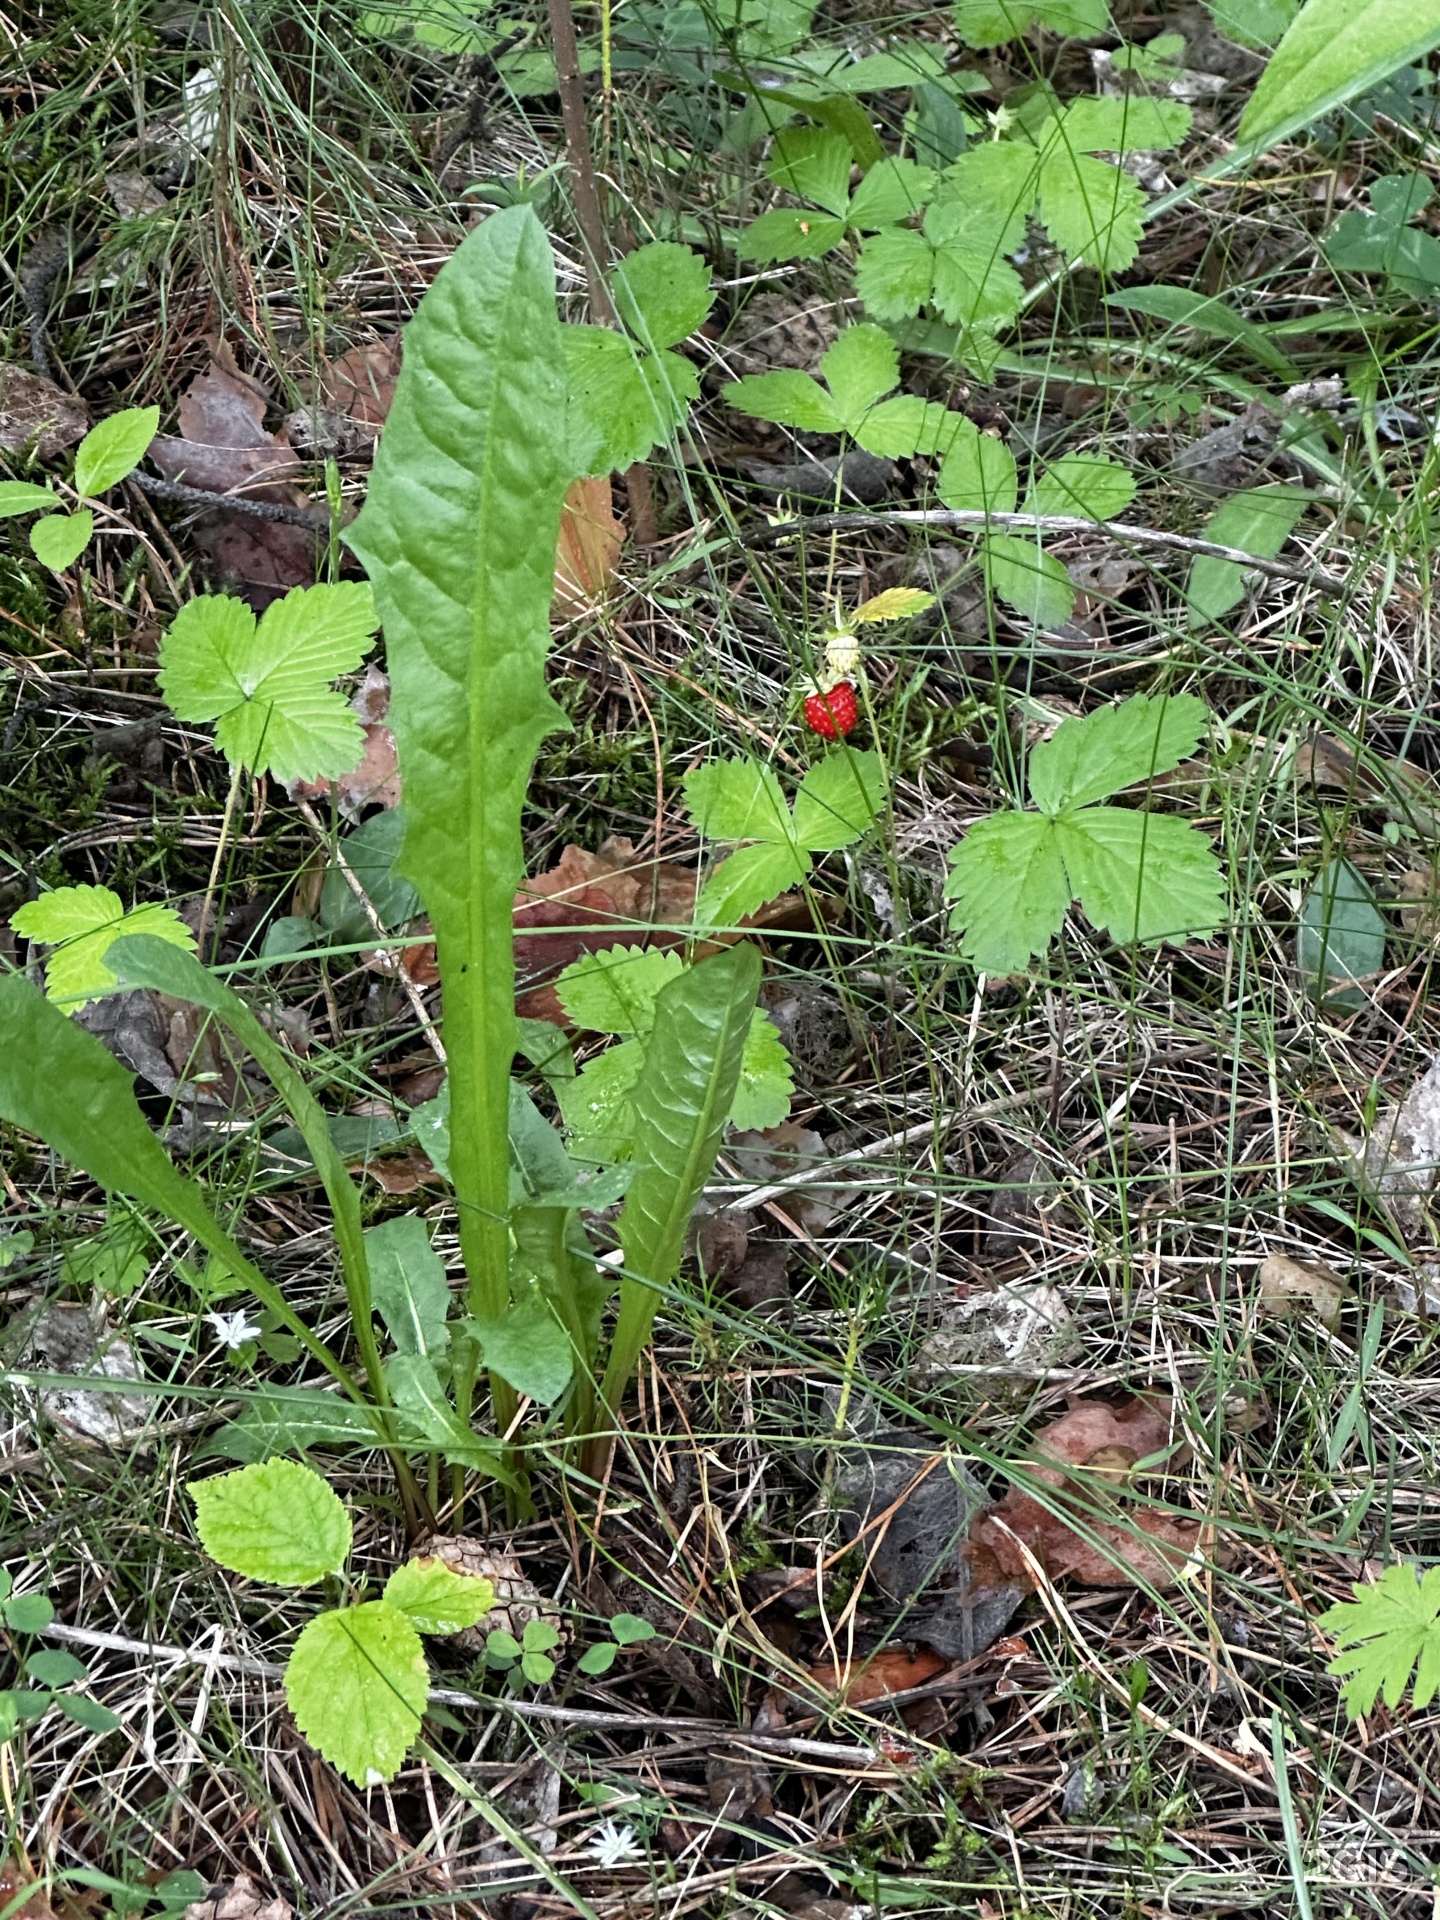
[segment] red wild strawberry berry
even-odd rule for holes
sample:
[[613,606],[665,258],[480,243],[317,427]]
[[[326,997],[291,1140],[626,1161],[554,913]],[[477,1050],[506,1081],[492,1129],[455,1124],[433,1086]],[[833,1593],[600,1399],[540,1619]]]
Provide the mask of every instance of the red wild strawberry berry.
[[814,692],[804,702],[804,714],[809,727],[823,738],[831,740],[849,735],[858,723],[859,708],[854,687],[847,681],[841,681],[826,693]]

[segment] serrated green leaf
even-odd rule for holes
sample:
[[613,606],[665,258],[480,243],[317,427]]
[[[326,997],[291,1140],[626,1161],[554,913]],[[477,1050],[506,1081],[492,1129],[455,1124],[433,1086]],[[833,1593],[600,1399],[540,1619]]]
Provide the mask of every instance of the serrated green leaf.
[[1025,242],[1027,222],[1036,202],[1038,155],[1026,143],[1015,141],[986,141],[972,146],[944,171],[937,191],[933,237],[957,240],[967,236],[995,259],[1017,251]]
[[935,276],[935,250],[922,234],[905,228],[878,233],[864,240],[856,265],[856,292],[868,312],[879,320],[897,321],[914,317],[929,299]]
[[46,962],[47,996],[74,1009],[117,985],[116,975],[104,961],[108,948],[121,935],[149,935],[187,952],[194,950],[194,935],[171,907],[147,904],[127,911],[118,896],[106,887],[81,885],[56,889],[17,909],[10,922],[16,932],[53,948]]
[[672,242],[654,242],[624,257],[612,276],[615,304],[623,324],[652,350],[674,346],[694,333],[708,317],[713,301],[710,269],[704,260],[689,248]]
[[653,948],[617,947],[583,955],[563,971],[554,985],[562,1006],[575,1026],[594,1032],[620,1034],[642,1034],[653,1024],[655,1003],[660,991],[685,969],[682,954]]
[[1119,167],[1053,144],[1044,156],[1040,167],[1038,215],[1050,238],[1072,265],[1079,261],[1110,278],[1123,271],[1136,259],[1143,230],[1144,194],[1134,179]]
[[1203,701],[1190,695],[1152,697],[1137,695],[1082,717],[1065,719],[1050,739],[1036,747],[1031,757],[1029,783],[1031,797],[1042,812],[1052,814],[1086,805],[1173,769],[1195,749],[1209,718]]
[[853,430],[857,445],[878,456],[889,458],[908,458],[920,451],[933,451],[936,443],[945,430],[936,419],[944,410],[915,396],[905,395],[880,401],[867,412]]
[[766,903],[802,883],[811,868],[809,855],[795,846],[777,842],[764,842],[742,848],[712,870],[700,891],[695,908],[695,921],[698,928],[716,929],[734,926],[759,910]]
[[982,432],[966,416],[959,416],[953,439],[937,480],[936,490],[944,505],[957,511],[1014,512],[1018,497],[1018,481],[1015,457],[1001,440]]
[[364,1240],[370,1275],[372,1301],[398,1352],[425,1355],[434,1360],[442,1359],[447,1350],[450,1295],[443,1265],[433,1248],[427,1224],[417,1216],[409,1215],[381,1222],[365,1232]]
[[687,809],[698,832],[710,838],[724,840],[769,840],[787,842],[792,838],[791,818],[778,779],[771,768],[747,757],[724,761],[710,761],[686,775],[684,783]]
[[793,1062],[773,1021],[759,1008],[753,1014],[744,1049],[738,1086],[729,1121],[742,1130],[765,1129],[780,1125],[788,1116],[794,1093]]
[[[1002,260],[998,259],[986,240],[956,233],[954,237],[936,241],[934,256],[934,275],[931,298],[940,315],[950,324],[990,332],[1014,318],[1021,305],[1024,289],[1018,275]],[[953,228],[957,225],[953,213],[947,213],[946,223]]]
[[58,496],[49,488],[31,483],[15,481],[0,481],[0,518],[7,518],[44,508],[52,508],[60,505]]
[[780,370],[770,373],[746,377],[724,388],[724,398],[738,411],[749,416],[811,432],[838,433],[843,430],[837,406],[823,387],[810,376],[797,371]]
[[844,329],[821,358],[821,371],[833,397],[841,429],[853,436],[876,401],[895,387],[899,378],[898,350],[890,337],[877,325],[862,323]]
[[778,187],[815,204],[834,216],[844,216],[849,203],[849,178],[853,160],[850,144],[841,135],[818,128],[789,126],[778,130],[765,170],[768,178]]
[[644,1065],[644,1047],[638,1039],[622,1039],[586,1063],[560,1094],[560,1105],[573,1150],[599,1161],[622,1159],[628,1155],[633,1132],[632,1093]]
[[49,515],[33,523],[29,533],[29,542],[36,559],[54,571],[61,572],[70,566],[84,550],[93,535],[94,521],[90,509],[82,508],[72,513]]
[[398,1771],[419,1730],[428,1697],[428,1671],[420,1638],[406,1616],[383,1600],[318,1615],[300,1633],[286,1669],[284,1691],[300,1733],[351,1781],[362,1788],[383,1783]]
[[946,884],[946,895],[957,903],[951,913],[951,927],[962,934],[961,951],[977,970],[999,976],[1025,968],[1032,956],[1043,954],[1062,924],[1072,896],[1051,822],[1044,815],[1010,812],[990,816],[972,827],[950,856],[951,871]]
[[862,234],[898,225],[921,211],[933,193],[936,181],[935,171],[905,158],[888,157],[872,166],[857,188],[845,215],[848,226]]
[[195,1505],[197,1531],[205,1551],[219,1564],[244,1576],[284,1586],[305,1587],[344,1567],[352,1544],[351,1521],[344,1505],[319,1475],[298,1463],[277,1459],[189,1485]]
[[1042,137],[1075,153],[1161,151],[1177,146],[1188,134],[1193,116],[1190,108],[1179,102],[1136,93],[1088,97],[1071,101]]
[[1032,539],[1006,534],[988,534],[982,544],[981,557],[987,586],[1036,627],[1045,630],[1054,629],[1069,619],[1074,607],[1074,589],[1064,565]]
[[1023,34],[1037,18],[1038,7],[1029,0],[956,0],[954,14],[958,35],[966,46],[983,49],[1005,44]]
[[330,684],[337,676],[354,671],[373,644],[378,621],[372,590],[363,583],[348,582],[293,589],[266,609],[258,623],[247,604],[231,596],[201,596],[183,606],[161,643],[159,684],[171,709],[183,722],[214,722],[217,744],[233,768],[270,773],[280,782],[338,778],[356,768],[364,743],[360,725],[345,696]]
[[99,1236],[68,1246],[61,1263],[61,1282],[85,1297],[97,1292],[119,1300],[137,1291],[147,1278],[153,1255],[152,1243],[141,1222],[124,1214],[111,1222]]
[[[1202,529],[1202,537],[1264,558],[1276,557],[1310,502],[1306,490],[1284,483],[1268,483],[1239,493],[1221,505]],[[1243,600],[1246,589],[1245,569],[1238,563],[1201,555],[1192,564],[1186,594],[1192,625],[1217,621]]]
[[836,750],[812,766],[803,778],[794,805],[794,836],[799,845],[813,852],[832,851],[848,846],[868,830],[885,802],[885,766],[876,751]]
[[1440,0],[1306,0],[1258,81],[1242,115],[1238,129],[1240,140],[1262,147],[1273,144],[1370,89],[1402,67],[1418,61],[1440,43]]
[[125,478],[136,467],[151,443],[159,426],[160,410],[158,406],[122,410],[101,421],[85,435],[75,452],[74,485],[81,497],[95,497]]
[[778,208],[767,211],[745,228],[737,242],[737,252],[741,258],[764,264],[795,259],[819,258],[841,243],[846,231],[844,218],[805,209]]
[[1031,484],[1024,509],[1041,516],[1061,515],[1076,516],[1102,521],[1116,517],[1132,502],[1136,489],[1135,475],[1118,463],[1099,455],[1065,455],[1050,464]]
[[385,1602],[406,1617],[418,1633],[429,1635],[452,1635],[473,1627],[494,1609],[496,1595],[493,1582],[487,1578],[455,1570],[438,1556],[422,1555],[401,1565],[389,1576],[382,1595]]
[[612,329],[575,325],[562,329],[569,385],[568,462],[577,475],[598,475],[642,461],[656,444],[667,440],[684,419],[686,407],[699,393],[699,374],[691,362],[672,352],[646,353],[633,341]]
[[618,1222],[624,1269],[618,1319],[601,1395],[612,1409],[618,1402],[652,1323],[659,1296],[679,1268],[686,1232],[701,1190],[712,1170],[724,1126],[734,1104],[761,971],[758,951],[745,941],[691,968],[661,993],[634,1096],[636,1174]]
[[445,1009],[452,1114],[450,1161],[472,1312],[499,1313],[508,1299],[510,1159],[508,1129],[510,1071],[516,1045],[512,908],[525,869],[520,818],[541,740],[568,723],[545,683],[554,564],[563,498],[569,484],[566,374],[549,241],[532,208],[521,206],[494,213],[470,234],[437,275],[405,333],[405,358],[363,508],[348,537],[371,577],[384,624],[393,698],[389,716],[405,777],[405,873],[418,886],[435,930]]
[[557,1402],[569,1384],[574,1371],[575,1353],[570,1337],[537,1294],[512,1301],[503,1314],[493,1318],[468,1320],[467,1329],[480,1345],[486,1367],[505,1380],[517,1391],[545,1407]]
[[1345,1706],[1353,1718],[1370,1713],[1381,1694],[1389,1707],[1397,1707],[1413,1667],[1420,1662],[1413,1702],[1418,1711],[1429,1705],[1440,1685],[1440,1567],[1422,1571],[1411,1562],[1388,1565],[1375,1585],[1352,1585],[1353,1601],[1336,1603],[1318,1617],[1317,1626],[1334,1637],[1338,1651],[1328,1670],[1337,1676],[1351,1675],[1344,1690]]
[[1179,944],[1189,935],[1206,936],[1216,931],[1224,918],[1223,888],[1218,864],[1208,841],[1196,828],[1170,815],[1094,806],[1060,816],[1056,821],[1059,848],[1073,892],[1093,926],[1110,934],[1117,943],[1171,941]]

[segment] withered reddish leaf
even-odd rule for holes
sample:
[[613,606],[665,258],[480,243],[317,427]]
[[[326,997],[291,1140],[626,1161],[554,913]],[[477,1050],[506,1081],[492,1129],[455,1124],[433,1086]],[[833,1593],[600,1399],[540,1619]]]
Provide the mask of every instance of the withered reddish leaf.
[[391,405],[402,362],[402,335],[398,333],[352,347],[328,367],[321,380],[321,397],[326,404],[355,420],[377,427],[383,424]]
[[849,1705],[856,1706],[897,1694],[922,1685],[951,1664],[944,1658],[926,1647],[912,1652],[896,1649],[883,1650],[864,1661],[856,1661],[847,1669],[826,1662],[809,1668],[810,1677],[825,1691],[842,1696]]
[[609,476],[574,481],[564,501],[555,565],[555,605],[563,612],[576,614],[603,602],[612,584],[625,533],[612,508]]

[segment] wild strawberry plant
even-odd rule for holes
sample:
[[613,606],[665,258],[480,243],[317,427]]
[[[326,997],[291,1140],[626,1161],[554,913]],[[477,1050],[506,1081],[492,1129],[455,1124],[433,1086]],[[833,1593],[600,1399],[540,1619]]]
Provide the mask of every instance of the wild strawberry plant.
[[80,504],[68,509],[53,488],[29,482],[0,481],[0,519],[39,512],[42,516],[30,528],[29,541],[37,560],[57,573],[71,566],[89,544],[94,532],[94,511],[83,503],[95,500],[133,472],[155,436],[161,418],[158,406],[122,410],[101,421],[85,435],[76,449],[71,486]]

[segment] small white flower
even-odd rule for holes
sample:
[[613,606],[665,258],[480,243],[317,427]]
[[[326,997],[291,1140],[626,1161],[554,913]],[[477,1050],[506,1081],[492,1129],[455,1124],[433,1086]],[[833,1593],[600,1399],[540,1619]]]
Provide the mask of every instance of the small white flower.
[[213,1328],[220,1343],[229,1350],[235,1350],[260,1336],[263,1330],[259,1325],[251,1322],[247,1311],[243,1309],[231,1313],[215,1312],[207,1313],[204,1317],[207,1323]]
[[613,1819],[606,1819],[595,1829],[588,1842],[588,1850],[599,1866],[611,1868],[644,1858],[643,1848],[632,1827],[621,1825]]

